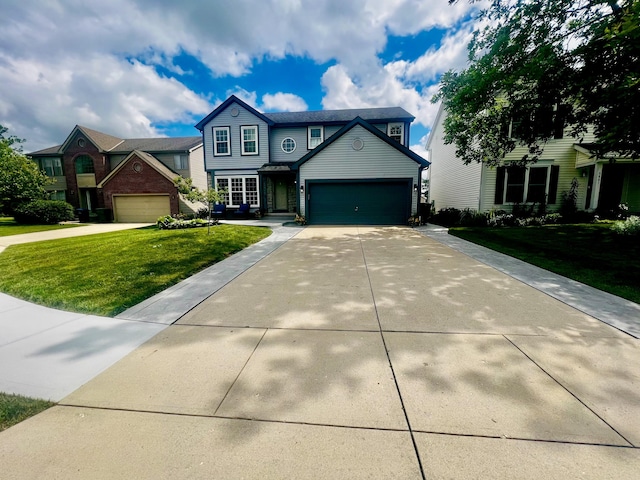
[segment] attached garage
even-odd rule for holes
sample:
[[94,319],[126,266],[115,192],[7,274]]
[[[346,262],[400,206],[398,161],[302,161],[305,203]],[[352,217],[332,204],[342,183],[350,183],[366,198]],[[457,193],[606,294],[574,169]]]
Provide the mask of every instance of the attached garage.
[[169,215],[171,211],[169,195],[113,195],[114,217],[114,221],[122,223],[155,223],[159,216]]
[[352,224],[387,225],[404,224],[411,214],[411,185],[410,180],[400,181],[379,181],[363,180],[361,181],[308,181],[308,188],[307,220],[313,224],[325,224],[348,225]]
[[410,217],[417,213],[422,170],[429,165],[427,161],[397,141],[392,139],[370,124],[358,117],[292,165],[291,169],[297,172],[297,182],[299,186],[298,209],[310,224],[361,225],[405,225]]

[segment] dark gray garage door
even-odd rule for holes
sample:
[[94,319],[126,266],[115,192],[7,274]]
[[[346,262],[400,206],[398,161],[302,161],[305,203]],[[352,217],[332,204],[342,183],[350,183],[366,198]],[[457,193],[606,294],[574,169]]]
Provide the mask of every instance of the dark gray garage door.
[[365,225],[391,225],[406,224],[410,213],[411,191],[410,181],[391,181],[333,182],[309,181],[307,195],[307,218],[310,224]]

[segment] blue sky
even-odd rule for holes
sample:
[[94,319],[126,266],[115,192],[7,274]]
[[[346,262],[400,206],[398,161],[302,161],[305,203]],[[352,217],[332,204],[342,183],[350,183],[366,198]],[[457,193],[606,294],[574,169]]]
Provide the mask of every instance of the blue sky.
[[430,102],[440,77],[446,70],[465,68],[466,48],[473,25],[474,6],[463,0],[451,5],[445,0],[224,0],[170,2],[165,0],[111,0],[107,2],[80,0],[11,0],[3,9],[4,22],[0,45],[0,124],[9,128],[9,133],[27,139],[26,152],[60,144],[77,124],[125,138],[199,135],[193,125],[233,93],[261,111],[289,111],[388,106],[401,106],[416,117],[412,127],[411,148],[424,155],[424,144],[438,107]]

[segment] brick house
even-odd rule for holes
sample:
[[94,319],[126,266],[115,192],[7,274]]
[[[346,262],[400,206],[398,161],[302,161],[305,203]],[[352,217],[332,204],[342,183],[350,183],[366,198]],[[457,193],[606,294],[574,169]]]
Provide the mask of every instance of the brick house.
[[197,207],[181,200],[173,181],[177,176],[190,177],[198,188],[207,188],[207,177],[204,168],[204,157],[201,137],[123,139],[76,125],[63,144],[28,154],[55,183],[48,186],[52,199],[64,200],[84,212],[95,212],[99,209],[108,209],[116,222],[153,222],[161,215],[192,212]]

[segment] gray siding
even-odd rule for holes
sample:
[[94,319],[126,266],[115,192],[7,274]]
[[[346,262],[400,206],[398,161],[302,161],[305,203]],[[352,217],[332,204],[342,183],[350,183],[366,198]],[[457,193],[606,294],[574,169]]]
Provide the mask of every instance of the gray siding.
[[[272,162],[295,162],[308,153],[307,146],[307,127],[288,127],[286,128],[273,128],[271,132],[270,150]],[[296,149],[289,154],[282,151],[281,144],[283,140],[288,137],[293,138],[296,143]]]
[[[213,170],[241,168],[258,168],[269,161],[269,128],[267,124],[250,112],[234,102],[203,127],[206,164],[206,170]],[[251,155],[245,156],[241,155],[240,126],[258,125],[258,155]],[[212,127],[230,127],[230,134],[231,156],[214,156]],[[238,108],[239,112],[238,116],[233,117],[230,112],[232,108]]]
[[[363,128],[357,125],[327,148],[302,165],[299,172],[301,185],[305,184],[306,180],[319,179],[329,180],[334,179],[398,179],[411,178],[413,184],[419,184],[419,165],[414,161],[399,151],[373,135]],[[352,144],[355,137],[363,140],[365,147],[361,150],[357,151],[352,148]],[[416,212],[418,199],[417,192],[412,192],[412,214]],[[301,213],[305,215],[305,195],[300,198]]]

